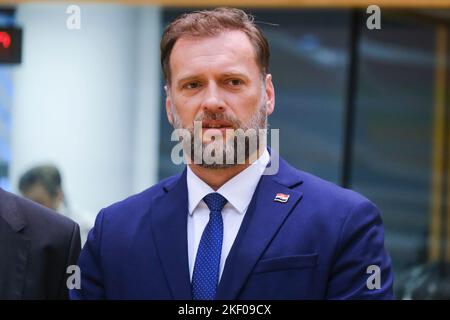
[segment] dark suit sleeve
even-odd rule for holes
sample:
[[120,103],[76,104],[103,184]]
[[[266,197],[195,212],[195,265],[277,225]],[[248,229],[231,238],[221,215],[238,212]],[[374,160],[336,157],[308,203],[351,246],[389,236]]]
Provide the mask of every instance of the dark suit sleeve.
[[[78,224],[74,223],[71,240],[68,246],[68,258],[66,264],[66,268],[71,265],[76,265],[81,249],[80,230]],[[66,276],[62,278],[64,278],[64,283],[61,284],[59,295],[59,299],[68,299],[67,279],[69,275],[66,272]]]
[[[384,246],[384,229],[380,214],[376,207],[370,201],[365,201],[356,205],[346,219],[343,224],[338,245],[338,249],[335,258],[327,288],[327,299],[393,299],[393,277],[390,258]],[[379,277],[379,286],[377,285],[376,276],[378,272]]]
[[71,300],[94,299],[105,299],[102,272],[100,260],[100,254],[102,233],[103,211],[101,211],[98,215],[93,229],[89,232],[87,240],[81,252],[80,257],[78,260],[78,264],[81,274],[81,289],[73,289],[68,292]]

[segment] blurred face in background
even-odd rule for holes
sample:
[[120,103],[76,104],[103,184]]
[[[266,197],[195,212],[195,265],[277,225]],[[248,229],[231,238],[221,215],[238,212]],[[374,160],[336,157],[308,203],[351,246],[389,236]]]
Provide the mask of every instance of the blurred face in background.
[[203,135],[199,137],[204,145],[212,142],[210,137],[216,135],[226,136],[225,129],[265,129],[267,125],[267,116],[273,112],[274,106],[274,90],[270,74],[263,77],[257,64],[255,51],[249,39],[245,33],[240,31],[225,31],[213,37],[196,38],[184,36],[177,40],[171,53],[170,60],[171,79],[167,86],[166,110],[169,121],[176,128],[183,128],[188,129],[193,133],[194,121],[202,121],[202,127]]
[[59,207],[61,203],[62,199],[62,194],[60,191],[56,196],[52,197],[52,196],[41,183],[35,183],[27,188],[27,189],[23,191],[23,196],[27,198],[48,208],[52,209],[56,211]]

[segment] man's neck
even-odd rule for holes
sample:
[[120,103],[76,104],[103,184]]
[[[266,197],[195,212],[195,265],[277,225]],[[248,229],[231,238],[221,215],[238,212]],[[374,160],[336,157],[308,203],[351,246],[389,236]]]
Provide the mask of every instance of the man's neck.
[[[192,163],[188,165],[193,172],[197,176],[214,190],[216,191],[223,185],[228,181],[250,166],[251,164],[247,163],[243,164],[236,164],[236,165],[224,168],[208,168],[197,164]],[[258,151],[257,160],[264,153],[265,147],[261,147]],[[252,159],[251,155],[249,158]],[[247,158],[246,162],[249,160]]]

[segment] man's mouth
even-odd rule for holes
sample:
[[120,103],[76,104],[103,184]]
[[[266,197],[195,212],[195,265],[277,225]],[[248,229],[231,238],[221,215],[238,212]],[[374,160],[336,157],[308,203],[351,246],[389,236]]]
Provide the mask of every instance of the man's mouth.
[[233,129],[233,125],[228,122],[222,121],[209,121],[205,122],[202,122],[202,128],[205,129]]
[[213,137],[221,136],[219,137],[225,138],[227,135],[227,130],[234,130],[234,126],[231,123],[223,121],[207,121],[202,123],[203,137],[207,139],[207,140],[212,139],[216,139]]

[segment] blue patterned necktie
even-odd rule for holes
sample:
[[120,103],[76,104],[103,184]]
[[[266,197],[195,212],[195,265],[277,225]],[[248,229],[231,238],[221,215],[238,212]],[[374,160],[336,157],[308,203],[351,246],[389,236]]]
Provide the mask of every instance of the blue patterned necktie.
[[210,210],[210,214],[209,221],[204,230],[200,241],[195,261],[192,279],[192,291],[194,300],[211,300],[215,298],[219,278],[220,262],[223,238],[223,222],[221,212],[227,201],[223,196],[218,193],[210,193],[204,197],[204,200]]

